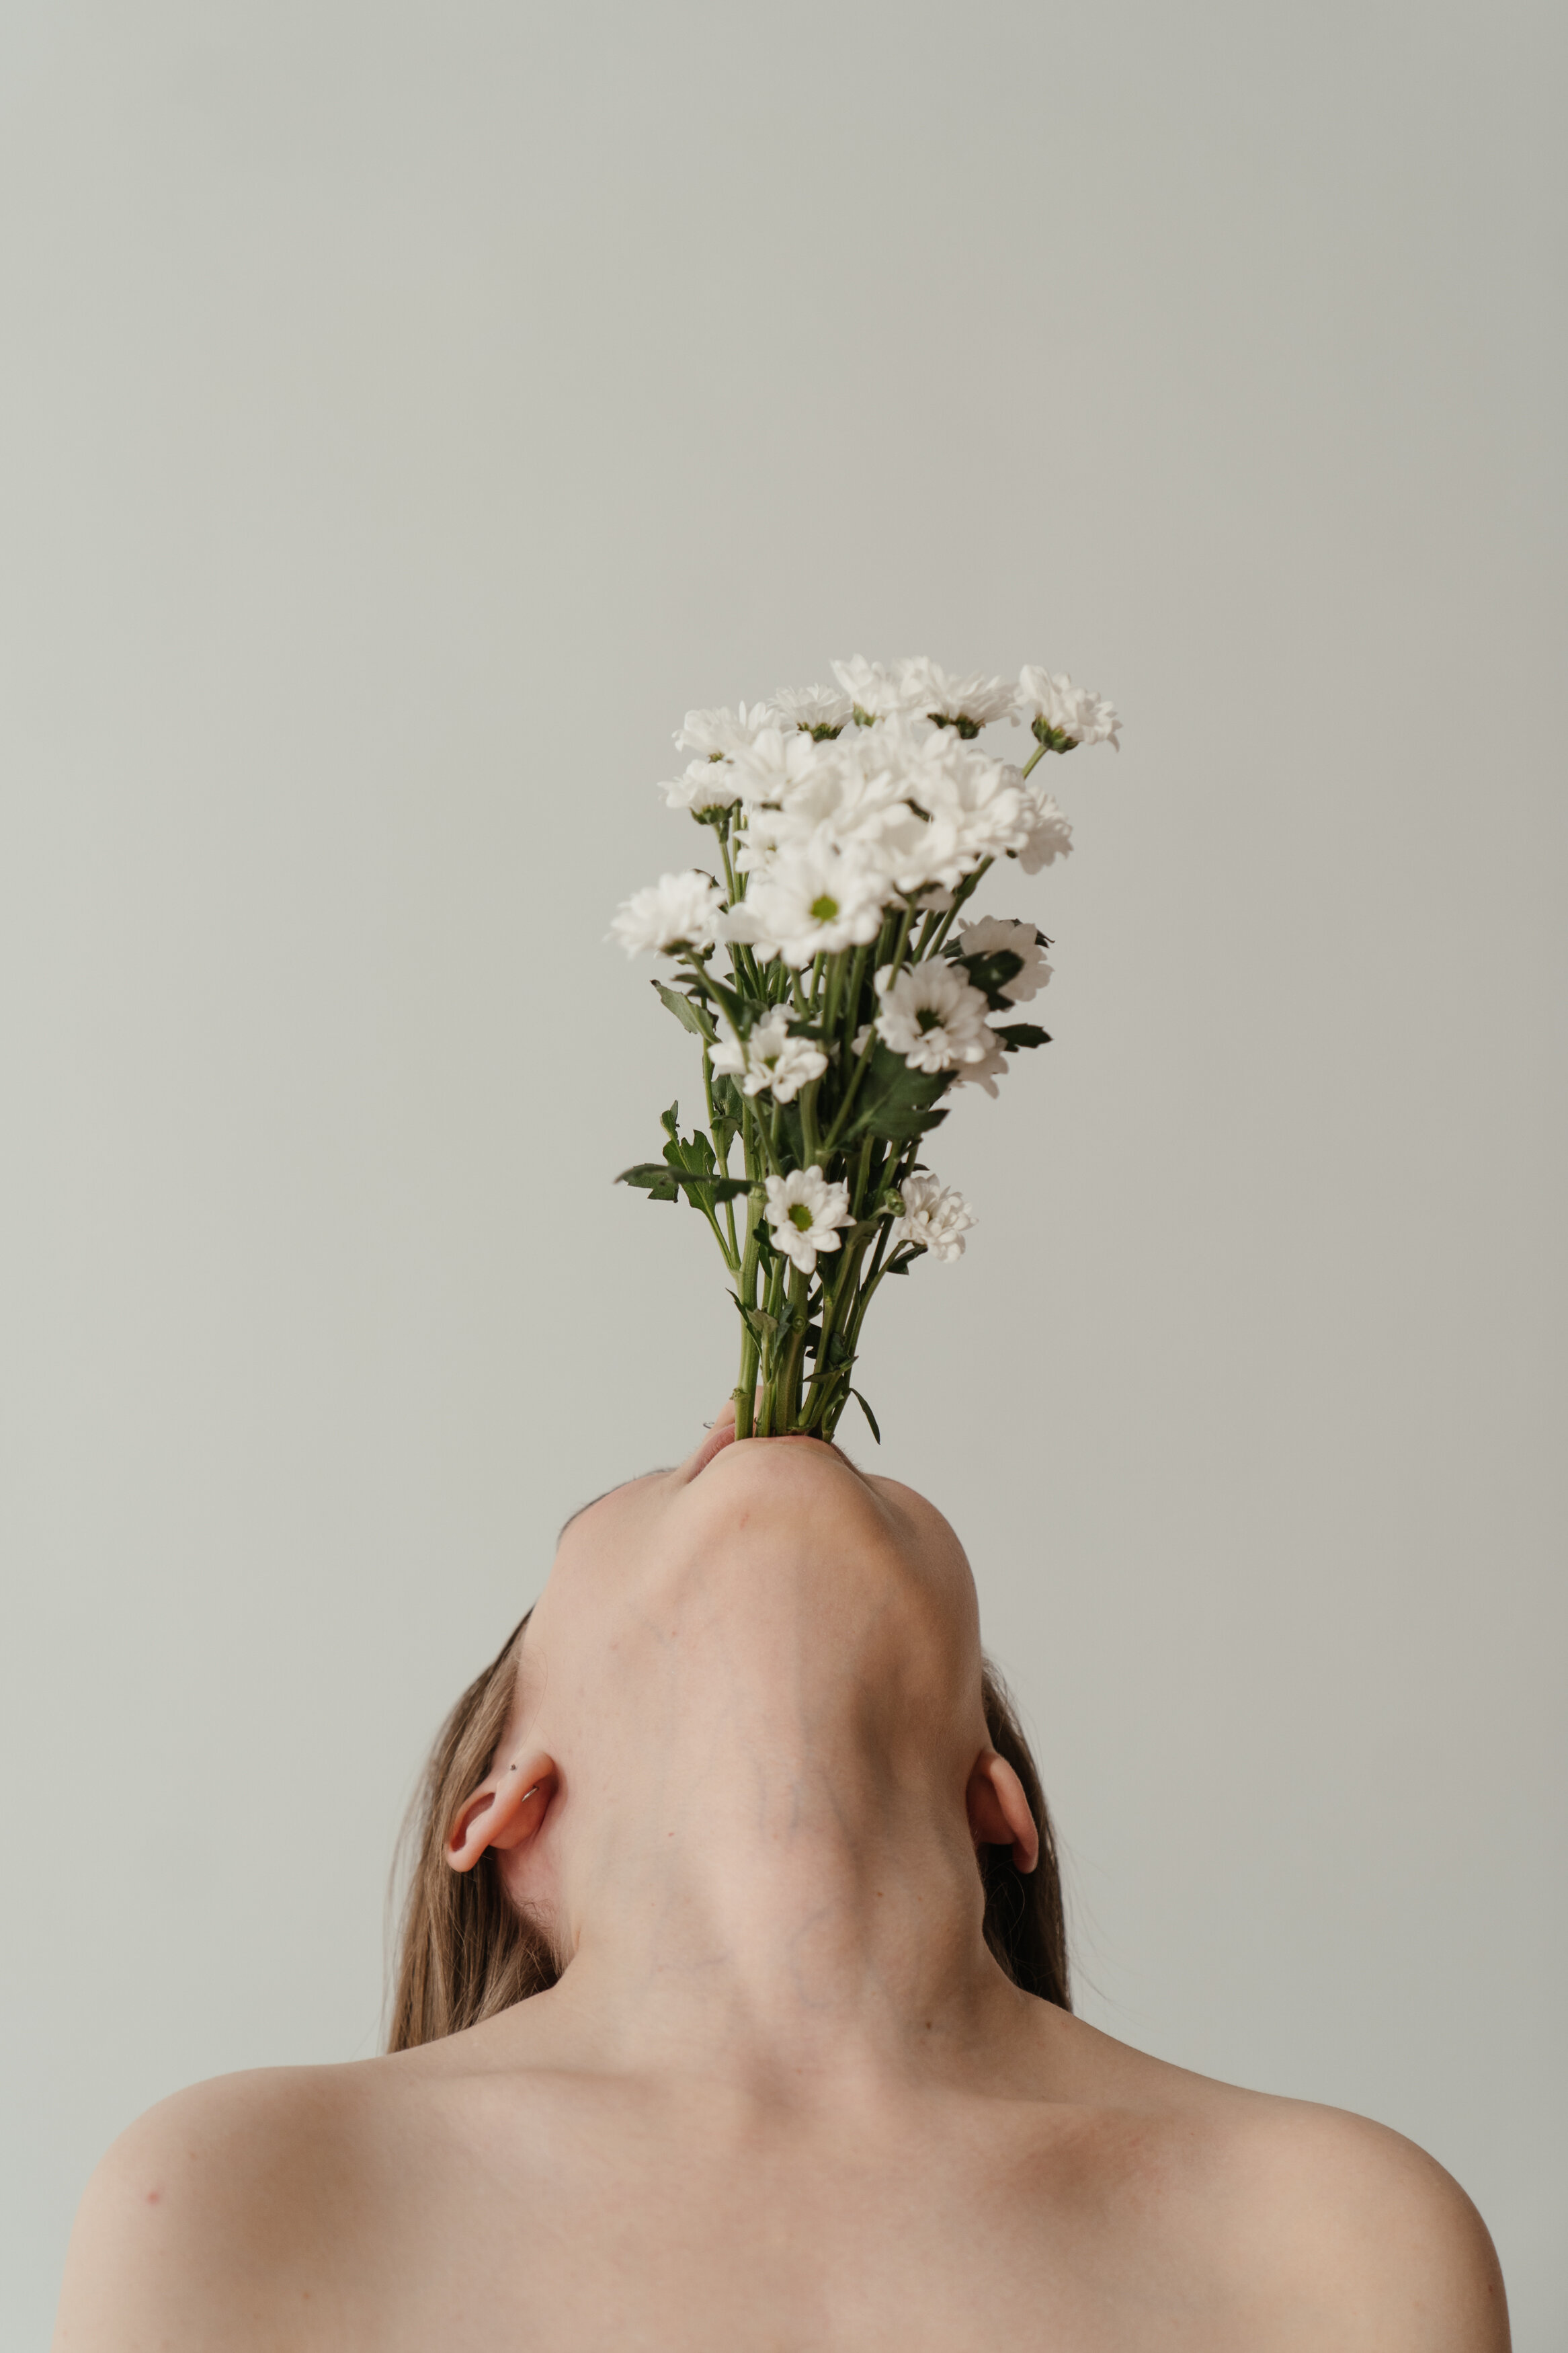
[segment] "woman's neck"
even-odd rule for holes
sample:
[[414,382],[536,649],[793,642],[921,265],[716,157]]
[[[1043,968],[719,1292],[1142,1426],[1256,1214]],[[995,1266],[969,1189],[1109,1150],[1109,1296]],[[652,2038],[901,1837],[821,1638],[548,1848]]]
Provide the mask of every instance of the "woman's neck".
[[990,1956],[965,1788],[986,1740],[973,1581],[952,1531],[912,1490],[860,1475],[824,1448],[803,1441],[733,1444],[698,1475],[656,1474],[603,1500],[569,1530],[522,1647],[514,1754],[548,1757],[559,1778],[541,1831],[506,1858],[510,1894],[544,1920],[568,1963],[548,2014],[586,2022],[594,2050],[634,2065],[721,2069],[796,2080],[868,2068],[897,2071],[979,2036],[1025,2004]]
[[672,1733],[644,1780],[563,1790],[559,1832],[563,1851],[558,1935],[571,1957],[555,2008],[590,2023],[595,2043],[630,2065],[671,2065],[786,2080],[930,2065],[936,2051],[969,2044],[1018,2003],[983,1942],[983,1890],[963,1808],[961,1777],[889,1769],[844,1722],[834,1729],[775,1705],[763,1714],[753,1704],[716,1724],[711,1708]]

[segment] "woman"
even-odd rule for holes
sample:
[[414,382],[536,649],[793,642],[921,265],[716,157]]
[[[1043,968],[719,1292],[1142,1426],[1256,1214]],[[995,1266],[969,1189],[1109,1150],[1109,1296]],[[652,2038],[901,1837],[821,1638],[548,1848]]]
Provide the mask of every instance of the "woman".
[[1062,2353],[1500,2353],[1509,2343],[1501,2283],[1484,2226],[1453,2181],[1397,2135],[1343,2114],[1234,2090],[1140,2055],[1070,2016],[1047,1823],[1026,1754],[984,1679],[973,1586],[957,1539],[931,1504],[809,1438],[735,1441],[725,1420],[682,1467],[631,1481],[568,1524],[544,1595],[500,1662],[460,1703],[435,1757],[406,1931],[393,2053],[361,2064],[236,2076],[177,2095],[123,2137],[88,2190],[68,2266],[56,2346],[80,2353],[142,2348],[480,2353],[480,2348],[960,2348],[1021,2345]]

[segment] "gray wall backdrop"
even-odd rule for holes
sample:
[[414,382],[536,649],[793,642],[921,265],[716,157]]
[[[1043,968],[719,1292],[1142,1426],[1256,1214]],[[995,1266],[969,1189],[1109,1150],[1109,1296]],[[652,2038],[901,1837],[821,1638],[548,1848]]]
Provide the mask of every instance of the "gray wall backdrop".
[[1517,0],[763,7],[324,0],[7,1],[0,12],[3,377],[5,1736],[9,1746],[5,2344],[43,2343],[73,2205],[103,2146],[149,2102],[213,2072],[375,2048],[387,1857],[426,1736],[542,1580],[559,1520],[608,1482],[679,1455],[732,1381],[733,1319],[700,1221],[610,1187],[695,1077],[686,1041],[603,934],[619,898],[701,844],[652,792],[683,710],[820,676],[836,652],[1064,668],[1121,702],[1126,749],[1057,764],[1078,854],[986,903],[1054,934],[1053,1047],[953,1116],[933,1157],[981,1212],[968,1254],[879,1304],[865,1372],[892,1470],[930,1492],[969,1543],[992,1646],[1024,1696],[1069,1852],[1084,2010],[1109,2031],[1206,2072],[1372,2113],[1428,2146],[1471,2189],[1498,2235],[1527,2353],[1568,2342],[1561,1604],[1552,1457],[1561,1429],[1562,377],[1559,12]]

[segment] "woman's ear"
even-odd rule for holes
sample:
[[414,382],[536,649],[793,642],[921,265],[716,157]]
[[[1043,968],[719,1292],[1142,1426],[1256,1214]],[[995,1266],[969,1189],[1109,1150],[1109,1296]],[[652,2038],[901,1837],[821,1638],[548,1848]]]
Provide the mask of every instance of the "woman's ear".
[[472,1869],[488,1848],[501,1852],[517,1848],[535,1835],[542,1825],[557,1786],[558,1777],[552,1758],[539,1753],[531,1757],[500,1765],[463,1803],[448,1834],[444,1853],[450,1868],[460,1873]]
[[966,1791],[966,1805],[971,1831],[976,1844],[1010,1845],[1015,1867],[1025,1875],[1036,1870],[1039,1852],[1038,1832],[1019,1778],[1014,1768],[994,1748],[982,1749],[970,1775]]

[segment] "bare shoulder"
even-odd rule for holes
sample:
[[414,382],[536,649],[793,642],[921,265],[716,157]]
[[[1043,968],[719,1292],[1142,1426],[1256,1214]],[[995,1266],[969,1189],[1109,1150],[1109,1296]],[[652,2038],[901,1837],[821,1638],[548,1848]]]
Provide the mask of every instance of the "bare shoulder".
[[219,2078],[177,2094],[146,2113],[115,2142],[89,2183],[73,2230],[54,2343],[56,2353],[123,2353],[144,2346],[166,2353],[277,2342],[284,2306],[304,2305],[303,2319],[332,2274],[321,2255],[357,2197],[368,2073],[369,2066],[267,2070]]
[[1510,2340],[1503,2282],[1489,2232],[1459,2183],[1421,2148],[1391,2129],[1346,2111],[1253,2095],[1232,2125],[1227,2153],[1231,2189],[1237,2210],[1255,2231],[1261,2261],[1248,2288],[1289,2319],[1283,2342],[1390,2353],[1507,2353]]
[[1197,2251],[1218,2303],[1232,2316],[1241,2341],[1291,2353],[1508,2353],[1510,2339],[1502,2278],[1489,2236],[1472,2202],[1450,2175],[1421,2148],[1389,2128],[1343,2110],[1241,2090],[1165,2064],[1082,2027],[1072,2042],[1079,2063],[1100,2097],[1157,2126],[1148,2143],[1159,2206],[1185,2245]]

